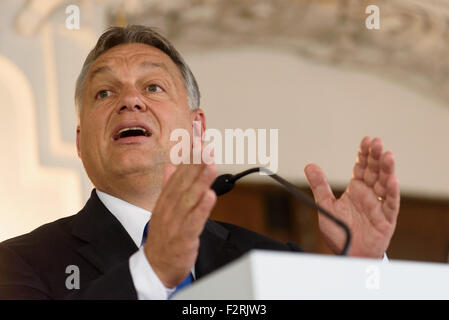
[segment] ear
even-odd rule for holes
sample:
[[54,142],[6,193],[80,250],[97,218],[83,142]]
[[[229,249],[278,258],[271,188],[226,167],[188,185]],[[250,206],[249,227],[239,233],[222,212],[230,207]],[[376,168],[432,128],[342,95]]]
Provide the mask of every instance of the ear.
[[[205,132],[206,126],[205,121],[205,117],[204,113],[201,109],[197,109],[192,111],[191,111],[192,133],[193,134],[191,142],[192,143],[191,147],[193,151],[192,155],[196,152],[194,148],[199,146],[201,154],[202,154],[204,146],[204,142],[203,139]],[[194,138],[196,137],[200,137],[199,141]],[[200,145],[197,144],[197,142],[200,142]],[[197,131],[200,130],[200,132]]]
[[201,124],[201,136],[202,138],[204,134],[206,129],[206,120],[205,115],[202,109],[198,108],[199,109],[192,110],[191,113],[191,117],[192,127],[194,123],[194,121],[202,123]]
[[76,144],[78,157],[82,158],[81,157],[80,144],[80,125],[77,125],[76,132]]

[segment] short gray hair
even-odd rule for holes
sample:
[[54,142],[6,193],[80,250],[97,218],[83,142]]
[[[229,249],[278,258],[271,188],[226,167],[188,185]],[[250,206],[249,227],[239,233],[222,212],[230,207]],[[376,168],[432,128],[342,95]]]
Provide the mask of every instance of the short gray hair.
[[189,67],[179,53],[169,41],[159,33],[150,27],[139,25],[129,25],[125,27],[112,27],[106,30],[100,37],[94,47],[87,56],[76,82],[75,95],[75,103],[77,111],[77,115],[79,115],[82,102],[82,91],[87,73],[93,62],[103,53],[115,46],[128,43],[142,43],[156,48],[168,55],[177,66],[181,73],[187,93],[188,104],[191,110],[198,109],[200,104],[200,94],[197,82]]

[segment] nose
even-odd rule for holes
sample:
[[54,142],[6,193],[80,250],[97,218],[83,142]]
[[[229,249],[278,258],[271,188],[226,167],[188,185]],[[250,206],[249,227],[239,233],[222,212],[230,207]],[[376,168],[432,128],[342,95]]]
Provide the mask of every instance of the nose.
[[128,88],[122,93],[122,97],[120,100],[118,105],[117,106],[117,112],[120,113],[128,111],[135,112],[143,112],[147,110],[147,107],[144,101],[140,97],[138,91],[133,88]]

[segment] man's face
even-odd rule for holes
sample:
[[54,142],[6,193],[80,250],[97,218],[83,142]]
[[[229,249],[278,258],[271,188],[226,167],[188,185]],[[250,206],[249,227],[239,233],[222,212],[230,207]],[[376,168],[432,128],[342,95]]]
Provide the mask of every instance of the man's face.
[[107,190],[107,186],[125,177],[161,174],[164,163],[169,162],[170,149],[176,142],[170,142],[170,134],[174,129],[181,128],[186,129],[192,137],[192,123],[195,119],[204,122],[204,116],[200,110],[190,111],[187,101],[187,93],[183,83],[181,73],[170,57],[158,49],[144,44],[134,43],[120,45],[112,48],[98,57],[90,67],[83,88],[80,122],[77,131],[77,149],[89,176],[95,186]]

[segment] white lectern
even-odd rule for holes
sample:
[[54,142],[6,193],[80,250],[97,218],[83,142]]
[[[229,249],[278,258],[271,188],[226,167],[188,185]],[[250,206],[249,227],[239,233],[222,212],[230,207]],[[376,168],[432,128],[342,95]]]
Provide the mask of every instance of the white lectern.
[[293,253],[258,250],[254,250],[237,260],[203,278],[177,294],[173,299],[210,299],[214,300],[241,299],[379,299],[449,299],[449,265],[438,263],[430,263],[399,261],[383,262],[379,260],[299,253]]

